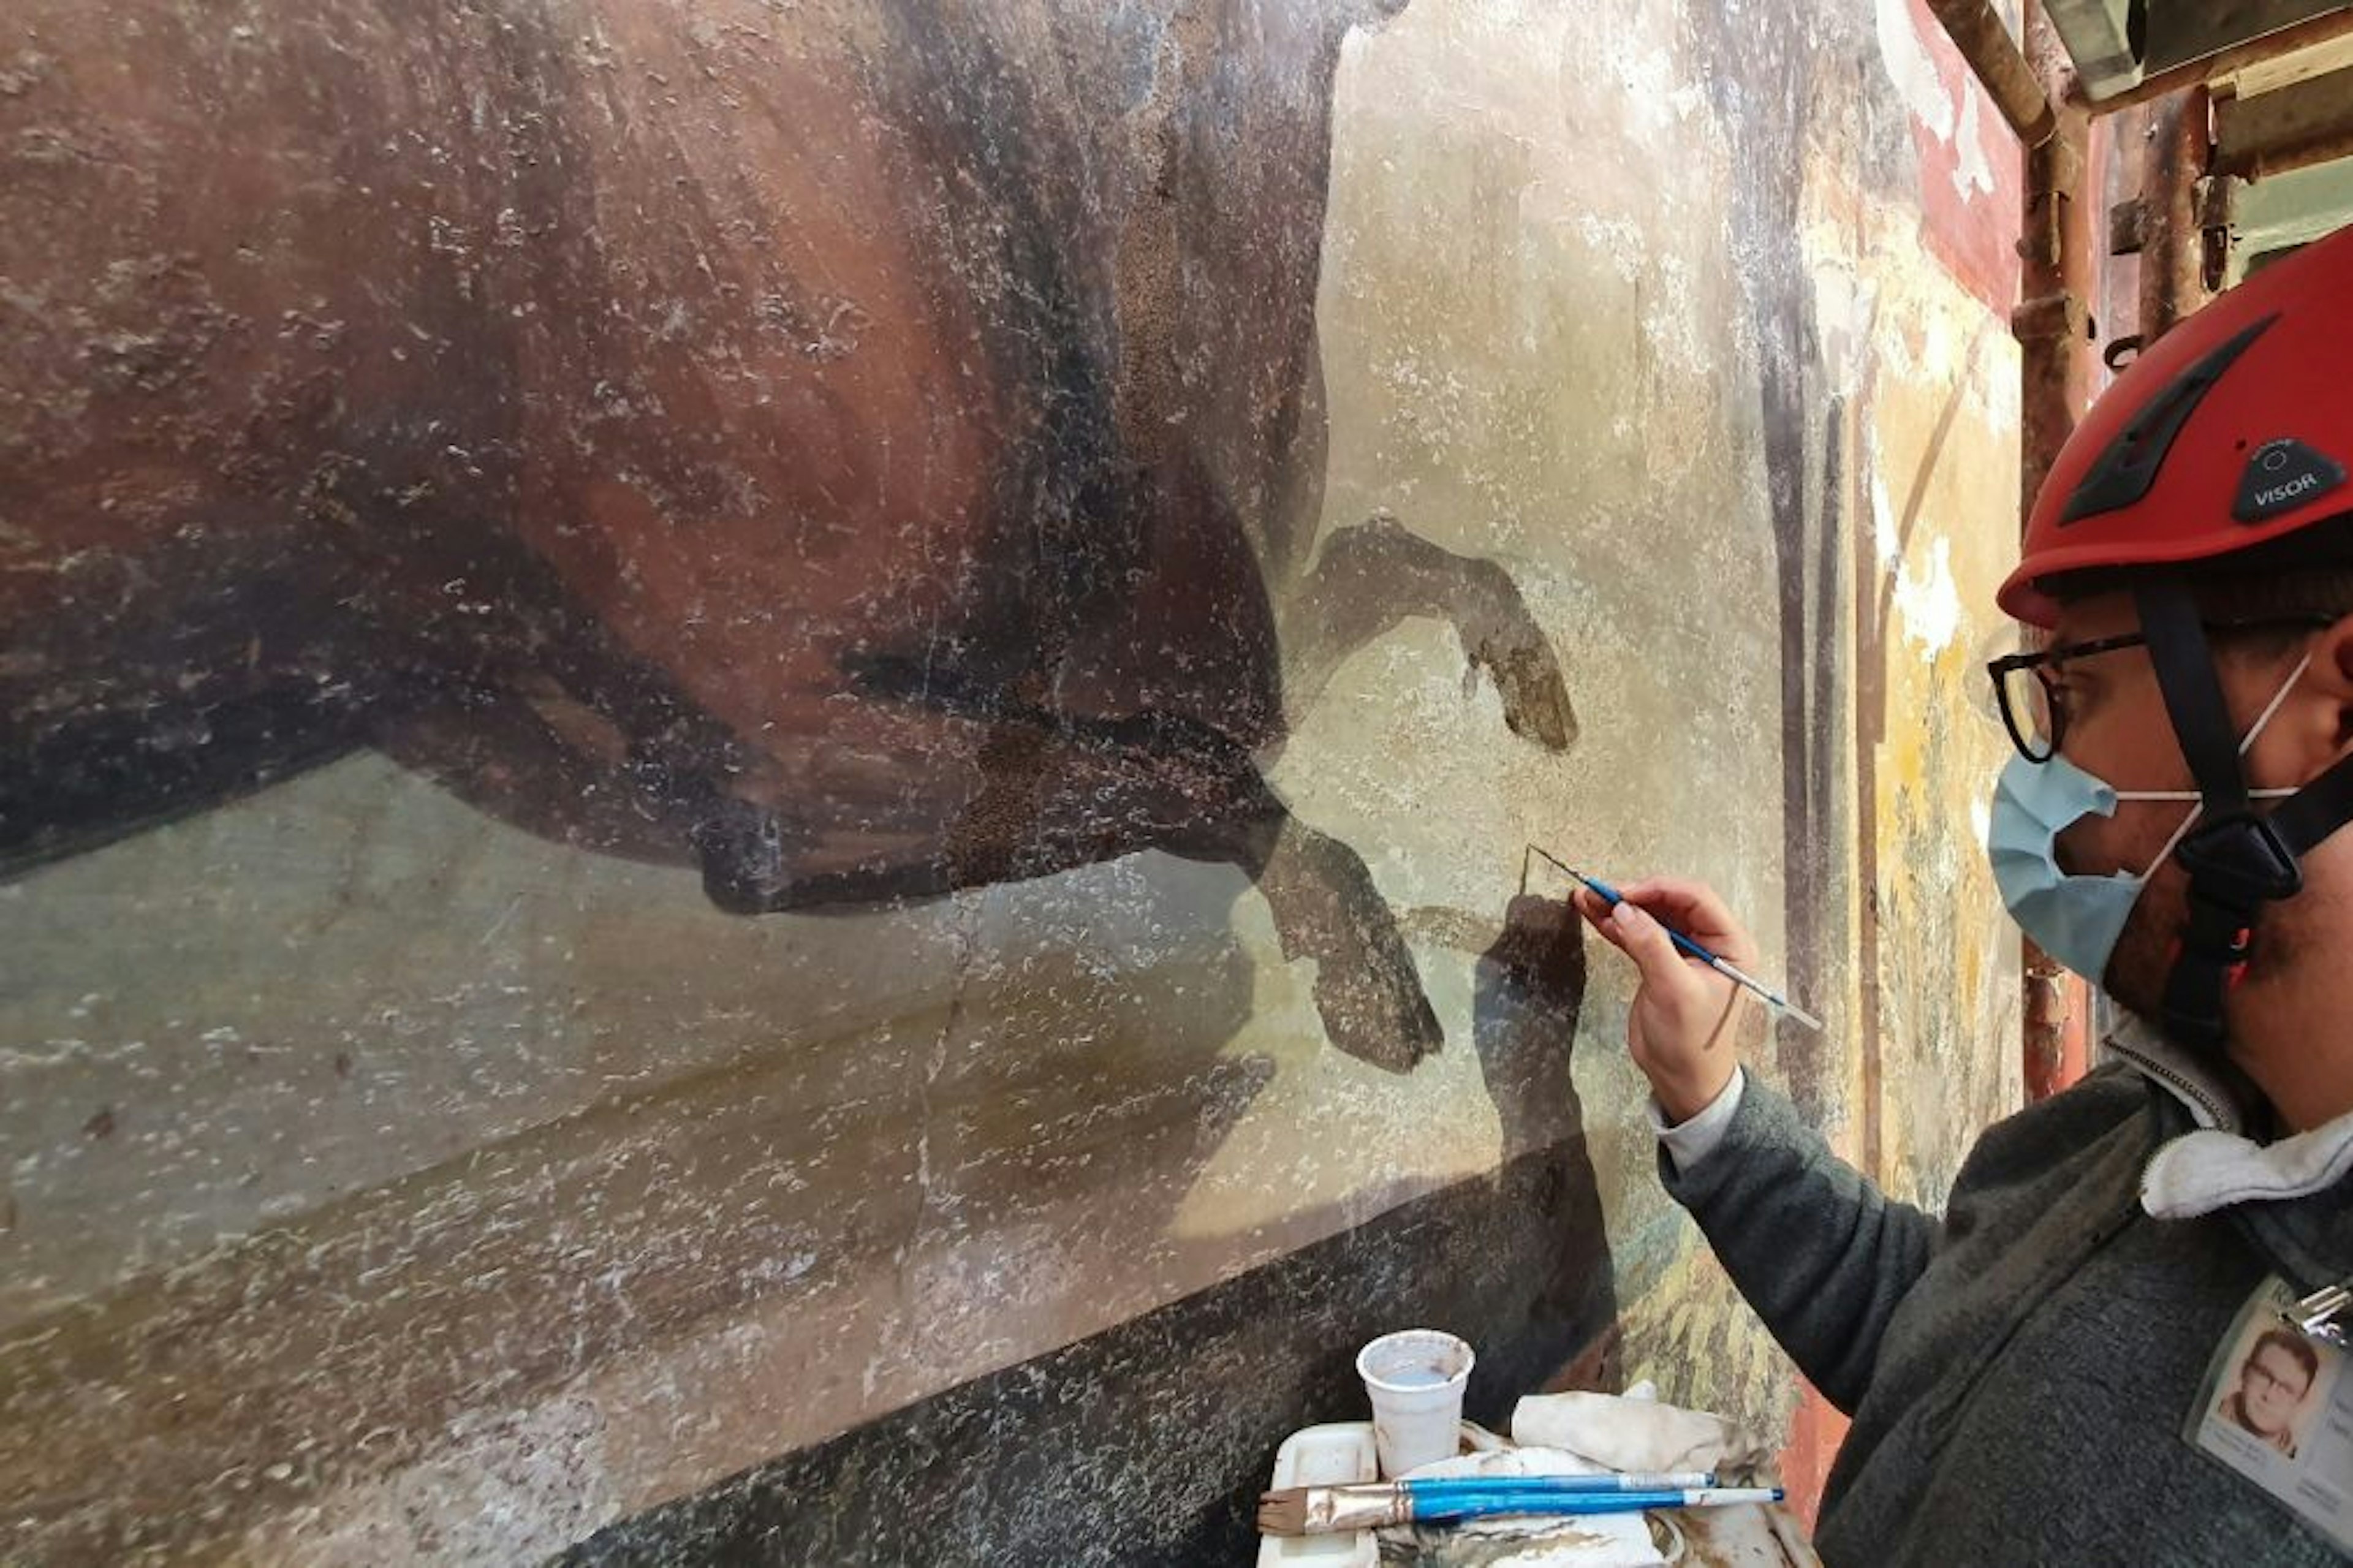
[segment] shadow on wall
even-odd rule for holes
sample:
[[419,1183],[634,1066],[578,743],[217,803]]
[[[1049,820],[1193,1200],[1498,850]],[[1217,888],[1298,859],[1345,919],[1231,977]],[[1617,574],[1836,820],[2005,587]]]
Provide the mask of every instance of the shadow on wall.
[[1475,1036],[1488,1089],[1525,1133],[1542,1128],[1553,1141],[1509,1160],[1492,1176],[1462,1183],[1054,1353],[955,1388],[597,1533],[561,1559],[570,1568],[682,1563],[1170,1564],[1245,1563],[1255,1545],[1255,1504],[1282,1437],[1306,1424],[1364,1417],[1354,1352],[1368,1338],[1407,1323],[1461,1331],[1480,1352],[1465,1404],[1469,1417],[1501,1430],[1520,1394],[1563,1384],[1562,1368],[1579,1363],[1586,1386],[1614,1387],[1615,1278],[1568,1055],[1587,982],[1583,935],[1567,906],[1522,897],[1478,967]]
[[[947,20],[922,0],[864,0],[719,30],[637,0],[604,0],[577,28],[526,6],[379,27],[368,6],[308,0],[235,35],[166,16],[128,39],[85,5],[30,0],[52,68],[0,103],[0,140],[65,137],[116,153],[27,163],[0,194],[0,273],[49,303],[0,328],[0,434],[13,528],[0,606],[16,643],[0,673],[0,872],[17,871],[248,792],[357,746],[375,746],[501,818],[588,850],[699,864],[712,899],[739,913],[864,906],[1043,875],[1151,849],[1242,867],[1268,901],[1287,957],[1313,957],[1326,1037],[1349,1054],[1400,1072],[1440,1044],[1440,1028],[1392,914],[1355,850],[1293,817],[1260,769],[1341,659],[1409,615],[1447,618],[1523,737],[1563,750],[1576,727],[1558,659],[1506,574],[1378,517],[1314,542],[1326,444],[1314,316],[1339,45],[1402,0],[1127,5],[1109,26],[1092,0],[987,0]],[[182,87],[132,102],[102,90],[99,66]],[[227,194],[195,169],[245,169]]]

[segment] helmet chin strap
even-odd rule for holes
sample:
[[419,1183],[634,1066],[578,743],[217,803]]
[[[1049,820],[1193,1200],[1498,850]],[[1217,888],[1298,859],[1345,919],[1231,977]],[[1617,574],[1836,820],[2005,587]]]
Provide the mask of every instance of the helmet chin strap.
[[2186,581],[2158,580],[2137,588],[2136,600],[2168,712],[2204,805],[2200,822],[2179,841],[2175,856],[2187,874],[2188,917],[2165,984],[2161,1016],[2166,1032],[2184,1045],[2219,1052],[2225,1041],[2224,998],[2252,954],[2253,933],[2265,906],[2294,897],[2303,887],[2301,858],[2353,818],[2353,756],[2342,760],[2295,793],[2268,816],[2256,816],[2242,766],[2240,744],[2195,601]]

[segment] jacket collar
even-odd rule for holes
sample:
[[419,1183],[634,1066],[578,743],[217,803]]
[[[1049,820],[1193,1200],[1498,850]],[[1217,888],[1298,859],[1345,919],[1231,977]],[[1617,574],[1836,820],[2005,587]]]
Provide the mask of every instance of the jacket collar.
[[2268,1109],[2242,1076],[2216,1068],[2166,1038],[2145,1021],[2129,1016],[2104,1042],[2112,1053],[2180,1103],[2196,1126],[2163,1142],[2144,1169],[2141,1197],[2144,1208],[2156,1218],[2189,1218],[2237,1205],[2305,1197],[2337,1187],[2353,1176],[2353,1112],[2302,1133],[2263,1142],[2253,1133],[2269,1121]]

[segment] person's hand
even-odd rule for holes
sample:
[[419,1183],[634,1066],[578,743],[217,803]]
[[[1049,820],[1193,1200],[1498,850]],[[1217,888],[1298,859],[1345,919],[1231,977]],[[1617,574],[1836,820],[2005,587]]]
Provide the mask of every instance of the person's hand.
[[1713,969],[1676,950],[1662,921],[1740,969],[1755,972],[1759,956],[1753,940],[1713,890],[1698,881],[1654,878],[1620,886],[1623,900],[1613,909],[1587,889],[1571,895],[1579,912],[1603,937],[1634,961],[1641,977],[1629,1016],[1629,1045],[1633,1060],[1647,1077],[1669,1122],[1682,1122],[1706,1108],[1729,1082],[1738,1064],[1738,1041],[1761,1024],[1761,1003]]

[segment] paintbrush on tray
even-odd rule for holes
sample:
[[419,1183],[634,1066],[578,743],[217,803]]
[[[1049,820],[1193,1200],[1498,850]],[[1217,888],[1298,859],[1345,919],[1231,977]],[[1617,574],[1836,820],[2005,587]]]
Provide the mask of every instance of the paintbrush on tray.
[[1262,1494],[1258,1521],[1261,1533],[1293,1536],[1517,1515],[1559,1517],[1781,1501],[1781,1488],[1718,1488],[1712,1474],[1694,1472],[1649,1475],[1448,1477],[1294,1488]]

